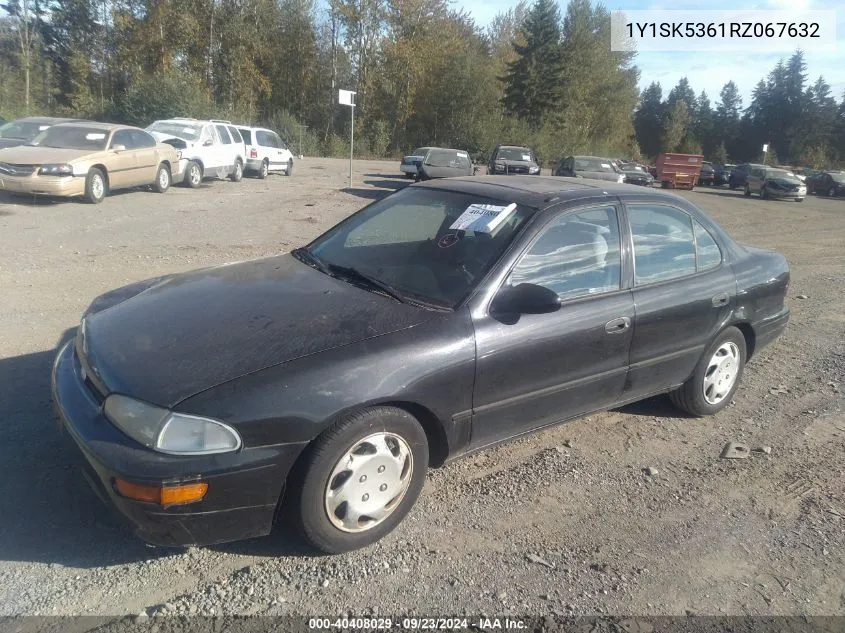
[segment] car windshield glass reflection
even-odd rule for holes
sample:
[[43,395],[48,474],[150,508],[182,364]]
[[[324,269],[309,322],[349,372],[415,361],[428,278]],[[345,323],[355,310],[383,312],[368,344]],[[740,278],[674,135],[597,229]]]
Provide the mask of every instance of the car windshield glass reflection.
[[189,125],[178,123],[174,123],[156,122],[149,126],[146,130],[164,134],[168,134],[176,137],[191,141],[199,139],[201,132],[201,126]]
[[31,138],[39,132],[40,124],[32,122],[10,122],[0,126],[0,138],[24,140]]
[[576,171],[607,172],[613,172],[615,171],[610,161],[605,161],[601,159],[591,159],[579,158],[575,160],[575,167]]
[[[425,188],[409,187],[360,211],[313,242],[299,258],[317,268],[346,280],[410,300],[448,308],[453,307],[467,296],[496,261],[516,234],[535,210],[502,200]],[[471,225],[477,230],[452,228],[460,218],[465,221],[472,205],[492,205],[486,209],[498,217],[485,226]],[[314,256],[314,261],[307,261],[306,253]]]
[[459,168],[465,168],[469,166],[469,161],[468,156],[464,153],[447,150],[430,150],[425,159],[425,164],[429,166]]
[[109,133],[103,129],[80,126],[55,126],[41,133],[33,139],[31,144],[42,147],[65,149],[81,149],[94,151],[105,150]]
[[534,161],[530,150],[527,148],[504,147],[499,149],[496,155],[496,160],[527,161]]

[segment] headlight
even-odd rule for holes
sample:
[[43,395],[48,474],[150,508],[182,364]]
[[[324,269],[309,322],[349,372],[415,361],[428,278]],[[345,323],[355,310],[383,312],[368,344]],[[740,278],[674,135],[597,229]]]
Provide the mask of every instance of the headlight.
[[242,444],[239,434],[226,424],[212,419],[175,412],[121,395],[113,394],[108,397],[104,404],[104,412],[108,419],[126,434],[147,447],[160,452],[179,455],[191,455],[220,453],[238,450]]
[[530,166],[529,169],[529,173],[532,174],[536,174],[540,172],[540,168],[537,166]]
[[57,164],[53,165],[42,165],[39,170],[39,175],[72,175],[73,169],[70,165],[62,164]]

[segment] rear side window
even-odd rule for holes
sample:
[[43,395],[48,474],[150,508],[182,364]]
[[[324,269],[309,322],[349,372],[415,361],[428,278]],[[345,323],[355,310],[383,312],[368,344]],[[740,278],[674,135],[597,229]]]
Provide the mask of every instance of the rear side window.
[[227,128],[231,134],[232,139],[237,143],[244,143],[243,139],[240,133],[237,128],[233,127],[228,127]]
[[276,147],[272,140],[270,133],[260,130],[256,132],[257,144],[266,147]]
[[239,131],[243,139],[246,144],[252,144],[252,135],[251,130],[246,129],[242,128],[238,128]]
[[635,282],[639,285],[643,285],[680,277],[696,273],[696,245],[691,216],[677,209],[662,205],[630,205],[628,212],[634,242]]
[[231,144],[231,140],[228,132],[226,126],[222,125],[216,125],[215,127],[222,144]]
[[696,242],[697,260],[697,270],[700,271],[710,269],[718,266],[722,260],[721,252],[716,242],[707,230],[698,222],[693,219],[694,230]]

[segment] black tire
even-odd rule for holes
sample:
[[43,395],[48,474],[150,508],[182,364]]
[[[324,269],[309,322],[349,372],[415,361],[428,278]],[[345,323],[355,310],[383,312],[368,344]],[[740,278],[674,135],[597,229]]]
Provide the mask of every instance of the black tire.
[[[746,345],[744,336],[737,327],[729,326],[721,332],[703,354],[692,375],[684,384],[669,394],[671,400],[675,407],[691,415],[698,417],[713,415],[728,405],[734,396],[742,379],[746,358]],[[716,352],[724,343],[734,343],[738,349],[739,355],[738,365],[735,370],[735,379],[732,387],[719,403],[713,404],[706,400],[703,386],[705,377],[711,360]]]
[[91,168],[86,177],[84,197],[90,204],[97,204],[101,203],[107,194],[108,190],[107,180],[103,172],[97,168]]
[[[305,460],[291,478],[291,509],[303,537],[316,548],[328,553],[341,553],[370,545],[391,532],[402,520],[416,501],[424,483],[429,457],[427,438],[418,421],[406,411],[394,407],[380,406],[362,410],[344,417],[320,435],[311,446]],[[326,508],[326,493],[333,470],[345,453],[366,437],[378,432],[387,432],[401,437],[409,446],[413,465],[408,486],[395,507],[382,521],[363,531],[357,532],[344,531],[333,524]]]
[[186,167],[184,179],[184,184],[188,187],[193,188],[197,188],[202,184],[203,174],[203,170],[200,164],[194,161],[189,161]]
[[232,182],[240,182],[243,177],[243,164],[242,159],[238,158],[233,166],[229,177]]
[[768,194],[767,190],[765,186],[761,187],[760,192],[759,194],[761,199],[766,199],[768,198]]
[[257,176],[260,179],[266,179],[269,173],[269,163],[267,159],[264,159],[258,171]]
[[156,175],[156,178],[152,186],[157,193],[165,193],[170,188],[171,182],[171,174],[170,169],[167,164],[161,163],[158,168]]
[[835,197],[836,193],[836,189],[833,187],[831,187],[827,192],[827,196],[830,197]]
[[293,161],[292,158],[288,160],[287,167],[285,174],[285,175],[289,177],[292,176],[293,165]]
[[751,196],[751,192],[750,188],[746,183],[744,191],[744,195],[747,197],[749,197]]

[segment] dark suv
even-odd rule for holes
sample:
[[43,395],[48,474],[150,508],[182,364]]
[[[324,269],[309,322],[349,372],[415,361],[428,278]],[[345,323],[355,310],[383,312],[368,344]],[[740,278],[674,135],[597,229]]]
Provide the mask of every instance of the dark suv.
[[732,169],[728,181],[729,189],[744,188],[747,182],[748,175],[753,168],[764,168],[767,166],[760,164],[742,163]]
[[541,170],[535,152],[530,148],[522,146],[504,145],[498,145],[493,152],[488,167],[488,174],[495,175],[539,175]]
[[702,185],[713,185],[715,181],[715,170],[711,161],[703,161],[700,171],[699,178],[699,183]]
[[737,167],[732,164],[719,164],[714,167],[715,175],[714,184],[718,186],[728,184],[731,173]]

